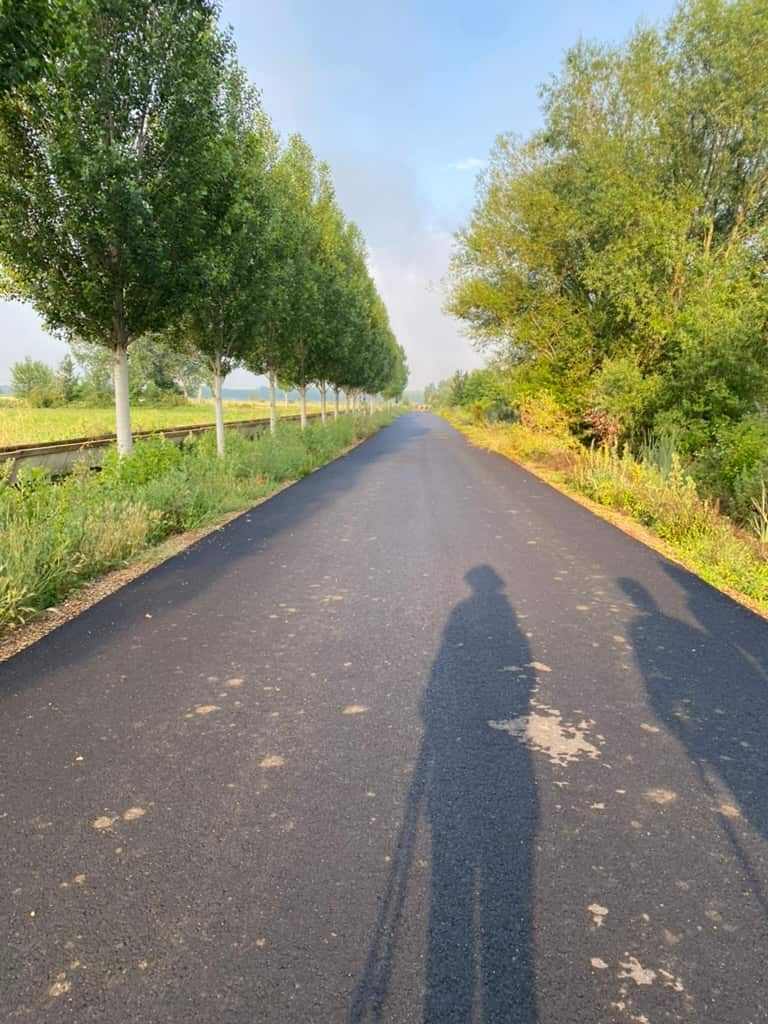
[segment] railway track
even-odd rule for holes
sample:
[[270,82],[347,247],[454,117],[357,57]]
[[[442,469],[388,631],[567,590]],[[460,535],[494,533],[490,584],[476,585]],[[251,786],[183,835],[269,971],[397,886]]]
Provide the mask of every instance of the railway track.
[[[76,464],[84,463],[91,468],[97,468],[116,439],[114,433],[95,436],[70,439],[54,442],[38,443],[0,447],[0,464],[11,459],[12,465],[9,482],[14,482],[21,468],[44,468],[54,477],[64,476],[71,472]],[[214,430],[214,424],[196,424],[134,433],[134,441],[151,437],[162,437],[179,446],[190,437]],[[255,419],[225,423],[225,429],[237,432],[246,437],[253,437],[269,428],[269,416]],[[300,415],[280,416],[280,422],[300,421]],[[320,413],[307,415],[307,420],[320,420]]]

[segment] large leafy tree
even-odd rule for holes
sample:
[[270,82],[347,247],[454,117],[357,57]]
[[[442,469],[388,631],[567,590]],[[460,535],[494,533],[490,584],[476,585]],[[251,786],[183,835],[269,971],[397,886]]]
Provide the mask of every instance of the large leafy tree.
[[326,355],[325,377],[333,386],[335,398],[334,405],[335,417],[339,412],[339,392],[343,388],[348,395],[353,388],[362,386],[364,360],[360,359],[364,346],[368,324],[367,316],[371,297],[371,283],[366,263],[367,255],[363,236],[354,223],[340,224],[340,235],[338,247],[333,299],[333,319],[335,343]]
[[406,352],[394,339],[395,354],[390,377],[386,385],[381,389],[382,397],[389,401],[397,401],[401,400],[408,383],[408,370]]
[[259,372],[262,368],[254,357],[256,340],[259,335],[269,278],[271,230],[270,166],[275,156],[276,140],[270,124],[260,105],[258,95],[248,83],[242,69],[234,62],[228,69],[221,93],[221,129],[217,144],[217,198],[205,245],[200,254],[200,275],[194,294],[189,297],[186,314],[181,323],[182,338],[190,339],[208,361],[213,387],[218,454],[224,455],[224,429],[222,387],[224,378],[234,364],[250,357],[251,368]]
[[311,312],[308,308],[313,285],[311,261],[316,240],[310,215],[311,185],[307,184],[306,165],[313,163],[312,153],[302,138],[294,136],[277,153],[267,170],[266,188],[269,199],[268,215],[261,234],[258,272],[260,289],[258,331],[249,338],[244,355],[244,363],[253,372],[268,374],[271,432],[277,430],[276,389],[279,381],[287,405],[289,392],[295,387],[292,353],[297,329],[307,334]]
[[14,395],[21,399],[28,399],[33,391],[53,388],[55,381],[53,370],[43,362],[34,360],[28,355],[23,360],[15,362],[11,368],[11,386]]
[[314,269],[318,282],[318,315],[316,332],[314,338],[316,380],[320,391],[321,415],[324,422],[326,418],[328,385],[334,386],[336,397],[335,409],[338,416],[338,387],[336,381],[349,354],[349,334],[350,318],[354,313],[356,290],[354,251],[351,244],[350,230],[335,200],[332,188],[327,183],[320,195],[315,212],[318,220],[321,242],[319,257]]
[[204,0],[69,0],[66,6],[69,27],[76,26],[77,37],[53,52],[34,84],[32,99],[15,89],[0,102],[0,263],[4,292],[34,304],[49,328],[70,337],[106,346],[112,352],[118,443],[122,452],[131,447],[127,367],[129,346],[146,332],[164,329],[184,308],[196,284],[199,251],[210,223],[210,203],[214,201],[220,82],[228,45],[217,29],[217,4]]
[[318,164],[309,146],[300,135],[290,137],[276,159],[270,180],[275,209],[271,233],[272,243],[269,282],[262,309],[262,322],[258,341],[248,362],[253,370],[255,361],[260,359],[269,376],[272,397],[277,377],[299,390],[302,428],[306,425],[306,387],[317,378],[322,299],[321,286],[322,237],[317,209],[327,173],[323,165]]
[[465,321],[477,344],[502,349],[508,363],[555,392],[581,416],[601,422],[619,418],[625,435],[638,435],[651,425],[684,427],[694,446],[712,436],[718,422],[742,416],[768,395],[768,293],[764,285],[768,250],[768,66],[762,56],[768,47],[768,8],[764,0],[688,0],[665,29],[641,29],[620,49],[582,43],[567,55],[561,74],[544,90],[545,128],[527,142],[503,135],[496,144],[472,218],[458,239],[447,308]]

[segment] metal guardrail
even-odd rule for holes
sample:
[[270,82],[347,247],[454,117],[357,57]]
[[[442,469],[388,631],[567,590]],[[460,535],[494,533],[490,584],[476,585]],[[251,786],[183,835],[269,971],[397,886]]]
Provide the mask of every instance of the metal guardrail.
[[[0,463],[10,459],[13,463],[9,481],[13,483],[20,468],[46,468],[53,477],[64,476],[71,472],[76,464],[85,464],[92,469],[100,465],[110,447],[115,444],[116,437],[113,433],[98,436],[75,438],[57,442],[24,444],[0,448]],[[215,429],[215,424],[206,423],[144,431],[133,432],[134,440],[160,436],[179,446],[190,437]],[[255,419],[225,423],[225,430],[234,430],[246,437],[253,437],[269,427],[269,416]],[[300,415],[278,416],[278,422],[300,422]],[[307,414],[307,421],[321,419],[320,413]]]

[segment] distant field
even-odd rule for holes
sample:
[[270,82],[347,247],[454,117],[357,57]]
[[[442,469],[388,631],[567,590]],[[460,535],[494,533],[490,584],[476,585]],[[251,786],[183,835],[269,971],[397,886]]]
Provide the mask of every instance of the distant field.
[[[11,398],[0,398],[0,447],[39,442],[48,442],[110,433],[114,433],[114,411],[109,408],[92,408],[70,407],[37,409],[25,407]],[[209,423],[214,421],[213,407],[210,402],[192,402],[183,406],[145,408],[135,405],[132,410],[132,426],[137,431]],[[225,420],[229,422],[269,416],[268,402],[225,401]],[[278,402],[278,414],[297,415],[299,411],[298,403],[290,403],[286,410],[282,402]],[[308,412],[319,411],[319,403],[307,403]]]

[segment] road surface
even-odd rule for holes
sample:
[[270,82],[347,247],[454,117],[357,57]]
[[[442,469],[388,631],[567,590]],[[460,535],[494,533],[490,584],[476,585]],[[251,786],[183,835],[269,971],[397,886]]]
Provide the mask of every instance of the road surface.
[[768,1014],[768,625],[500,457],[471,448],[448,424],[426,414],[408,414],[370,441],[113,595],[1,667],[0,832],[0,1020],[34,1022],[276,1024],[392,1022],[514,1024],[761,1024]]

